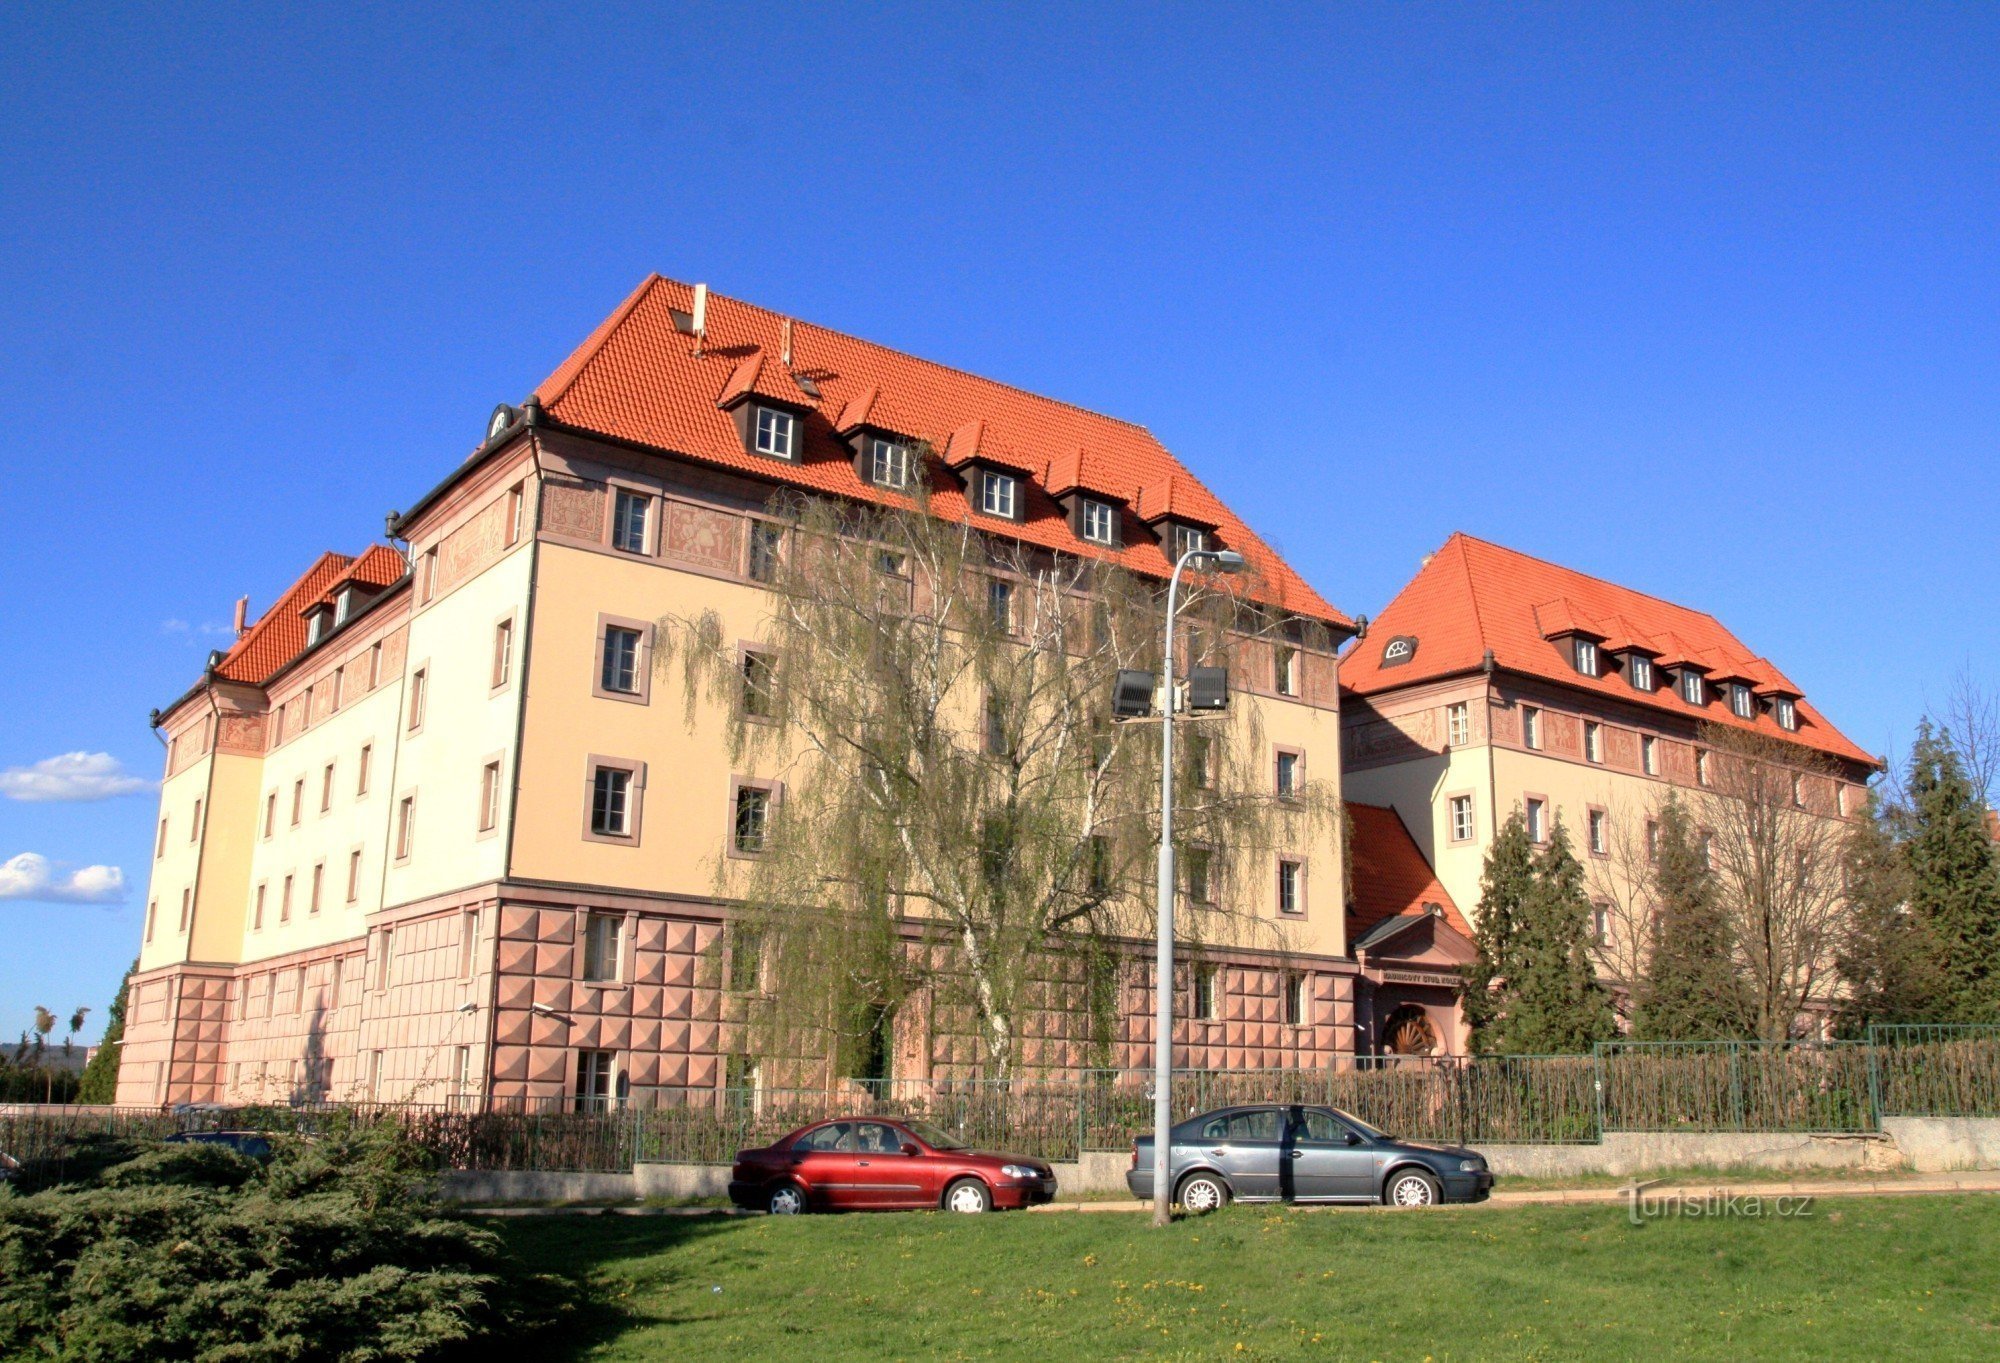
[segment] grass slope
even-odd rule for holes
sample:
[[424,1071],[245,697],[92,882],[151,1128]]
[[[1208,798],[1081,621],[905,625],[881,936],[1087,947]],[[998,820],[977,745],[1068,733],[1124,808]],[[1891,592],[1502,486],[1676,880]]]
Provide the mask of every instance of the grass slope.
[[1628,1224],[1623,1207],[1549,1207],[1396,1213],[1240,1207],[1155,1232],[1144,1216],[1127,1214],[1003,1215],[884,1214],[797,1218],[528,1218],[503,1230],[532,1268],[578,1275],[600,1296],[599,1327],[572,1340],[567,1359],[737,1358],[890,1359],[1308,1359],[1421,1360],[1960,1358],[2000,1358],[2000,1198],[1900,1197],[1822,1201],[1808,1220],[1703,1219]]

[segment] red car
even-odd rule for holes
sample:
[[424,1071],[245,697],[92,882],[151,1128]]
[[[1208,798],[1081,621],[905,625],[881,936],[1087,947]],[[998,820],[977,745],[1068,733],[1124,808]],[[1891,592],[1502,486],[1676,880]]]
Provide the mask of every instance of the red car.
[[728,1193],[736,1205],[783,1215],[819,1211],[875,1209],[941,1209],[970,1213],[1021,1208],[1053,1200],[1057,1179],[1046,1162],[1025,1157],[974,1151],[932,1124],[917,1120],[868,1117],[836,1119],[799,1129],[762,1148],[737,1153]]

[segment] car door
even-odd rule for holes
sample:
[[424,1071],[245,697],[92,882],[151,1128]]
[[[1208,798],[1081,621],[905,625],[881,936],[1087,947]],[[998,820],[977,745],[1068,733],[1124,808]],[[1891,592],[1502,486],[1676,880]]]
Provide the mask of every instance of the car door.
[[831,1210],[857,1206],[858,1154],[855,1149],[854,1122],[841,1121],[815,1128],[798,1139],[792,1150],[792,1173],[806,1188],[815,1205]]
[[1375,1152],[1367,1141],[1330,1112],[1319,1108],[1294,1108],[1287,1147],[1291,1195],[1301,1199],[1344,1198],[1372,1198],[1374,1191]]
[[855,1158],[852,1179],[855,1206],[884,1207],[910,1207],[928,1204],[920,1160],[903,1154],[903,1145],[908,1138],[896,1127],[886,1122],[853,1122],[852,1140]]
[[1284,1111],[1276,1106],[1236,1110],[1211,1120],[1202,1127],[1199,1157],[1216,1167],[1228,1180],[1236,1198],[1271,1199],[1280,1196],[1280,1146],[1285,1133]]

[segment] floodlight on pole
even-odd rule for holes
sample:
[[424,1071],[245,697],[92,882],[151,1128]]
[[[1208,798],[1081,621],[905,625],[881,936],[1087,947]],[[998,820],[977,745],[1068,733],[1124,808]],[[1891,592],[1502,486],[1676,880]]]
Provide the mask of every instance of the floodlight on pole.
[[1162,749],[1160,836],[1157,876],[1156,994],[1153,1180],[1153,1222],[1156,1227],[1170,1224],[1173,1190],[1169,1185],[1171,1165],[1170,1132],[1172,1117],[1175,854],[1173,840],[1173,721],[1176,708],[1173,662],[1175,616],[1178,608],[1178,588],[1183,570],[1240,573],[1247,566],[1243,554],[1230,550],[1190,549],[1181,555],[1171,574],[1167,599],[1163,661],[1165,701],[1161,715]]

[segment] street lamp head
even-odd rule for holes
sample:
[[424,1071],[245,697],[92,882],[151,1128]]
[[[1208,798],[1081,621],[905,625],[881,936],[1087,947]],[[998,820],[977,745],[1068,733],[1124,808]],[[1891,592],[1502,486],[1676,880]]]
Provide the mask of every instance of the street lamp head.
[[1247,560],[1243,554],[1232,549],[1198,551],[1190,555],[1190,565],[1200,570],[1221,573],[1241,573],[1247,568]]

